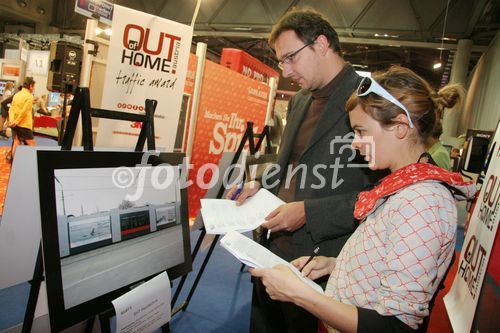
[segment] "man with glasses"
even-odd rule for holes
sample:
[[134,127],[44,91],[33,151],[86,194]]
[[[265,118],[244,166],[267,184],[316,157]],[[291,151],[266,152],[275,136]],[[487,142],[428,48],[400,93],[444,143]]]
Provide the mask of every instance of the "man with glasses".
[[[286,127],[282,137],[277,165],[279,171],[275,176],[256,183],[246,184],[237,199],[240,203],[253,194],[261,187],[271,190],[287,203],[270,214],[262,226],[270,231],[269,249],[287,261],[310,254],[319,246],[319,256],[336,256],[357,225],[353,218],[354,204],[357,195],[367,184],[367,168],[353,166],[362,162],[352,159],[354,155],[349,146],[352,139],[344,138],[351,130],[345,107],[346,100],[357,87],[361,79],[350,65],[343,60],[337,33],[326,19],[319,13],[311,9],[294,9],[284,15],[274,27],[268,42],[275,50],[283,76],[289,77],[303,88],[289,101]],[[271,300],[259,280],[254,280],[250,332],[317,332],[317,319],[304,310],[291,303],[282,303]],[[299,171],[294,173],[289,170]]]

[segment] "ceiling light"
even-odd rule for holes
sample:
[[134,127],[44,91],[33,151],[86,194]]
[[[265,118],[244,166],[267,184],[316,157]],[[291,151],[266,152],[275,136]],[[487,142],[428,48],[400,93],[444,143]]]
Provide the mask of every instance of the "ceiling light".
[[111,36],[112,32],[112,29],[110,28],[106,28],[104,31],[104,32],[107,36]]
[[98,27],[96,27],[95,30],[95,35],[100,35],[103,31],[104,30]]
[[374,34],[375,37],[379,37],[379,34],[377,33]]
[[241,31],[252,31],[252,28],[250,27],[232,27],[232,30]]
[[17,2],[19,6],[23,8],[27,7],[28,4],[26,0],[18,0]]
[[441,44],[439,48],[438,48],[440,51],[439,58],[439,62],[438,62],[433,65],[433,69],[436,69],[434,70],[441,68],[442,64],[442,52],[444,48],[443,45],[445,36],[445,31],[448,13],[449,5],[450,0],[447,0],[447,2],[444,20],[443,25],[443,29],[441,39]]
[[46,11],[43,7],[38,6],[37,9],[38,14],[43,15],[45,15]]

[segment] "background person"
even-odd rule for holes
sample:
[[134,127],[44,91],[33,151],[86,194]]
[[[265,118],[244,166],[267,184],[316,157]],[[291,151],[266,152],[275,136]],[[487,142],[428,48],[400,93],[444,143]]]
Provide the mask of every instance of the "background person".
[[47,108],[47,95],[45,94],[43,94],[36,102],[35,108],[36,112],[37,113],[50,116],[51,114],[51,113]]
[[[295,274],[283,265],[268,269],[251,269],[251,274],[262,279],[271,298],[300,305],[323,321],[328,327],[344,332],[410,332],[418,327],[429,313],[428,306],[448,267],[454,253],[457,223],[457,214],[454,197],[449,187],[454,188],[454,193],[464,194],[470,199],[475,193],[474,183],[464,183],[460,175],[456,173],[450,173],[432,164],[419,162],[426,154],[426,143],[436,123],[435,102],[439,103],[440,97],[455,95],[461,89],[457,86],[445,86],[436,96],[427,82],[411,71],[400,67],[394,67],[385,73],[364,79],[347,103],[350,121],[356,135],[352,144],[370,164],[371,169],[391,169],[391,174],[383,178],[374,189],[360,193],[354,214],[361,224],[347,242],[337,258],[318,257],[313,260],[303,269],[303,274],[313,278],[331,274],[324,296],[317,292],[298,279]],[[309,258],[303,256],[292,263],[300,269]],[[369,147],[366,138],[372,138],[374,147]]]
[[13,141],[12,143],[11,158],[14,158],[16,147],[22,143],[32,146],[36,145],[32,130],[33,126],[33,93],[35,85],[35,82],[32,77],[26,77],[24,81],[22,90],[15,94],[12,100],[11,106],[9,110],[9,120],[12,131],[12,137]]
[[451,162],[450,153],[443,145],[439,139],[442,134],[443,130],[442,125],[440,121],[438,121],[429,139],[427,144],[429,148],[428,151],[435,163],[440,167],[449,171],[451,171],[452,167]]
[[[5,132],[7,125],[8,118],[9,102],[8,102],[4,105],[3,103],[1,104],[0,119],[0,137],[7,138],[7,136]],[[0,102],[3,102],[6,100],[10,99],[10,98],[14,93],[14,83],[10,81],[6,83],[4,91],[2,98]]]
[[[271,230],[269,249],[282,258],[289,261],[299,256],[308,255],[319,245],[321,255],[336,256],[357,225],[352,213],[356,196],[368,183],[366,174],[367,168],[351,167],[352,163],[363,163],[363,161],[351,161],[352,151],[342,147],[349,146],[352,139],[343,139],[352,132],[345,109],[345,102],[358,85],[361,79],[351,65],[347,64],[342,57],[338,35],[326,18],[313,9],[294,9],[284,15],[274,27],[268,42],[275,50],[283,77],[289,77],[303,88],[289,100],[287,122],[284,130],[277,159],[278,172],[272,178],[263,178],[261,182],[246,183],[237,201],[241,203],[263,186],[277,195],[287,203],[270,213],[262,227]],[[259,280],[255,280],[254,284],[250,325],[250,332],[316,332],[317,319],[309,313],[291,303],[276,302],[270,299]],[[298,173],[289,172],[289,167],[298,168]],[[235,188],[228,192],[228,198],[232,198]]]

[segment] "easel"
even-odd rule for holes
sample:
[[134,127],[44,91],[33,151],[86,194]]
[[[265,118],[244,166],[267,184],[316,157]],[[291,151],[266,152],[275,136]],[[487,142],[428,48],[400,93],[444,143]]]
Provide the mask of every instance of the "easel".
[[[145,102],[145,115],[140,115],[107,110],[90,108],[90,95],[89,88],[78,88],[75,94],[67,124],[67,128],[61,142],[61,151],[67,151],[71,150],[78,119],[81,113],[82,119],[82,142],[85,151],[93,151],[93,146],[91,117],[95,117],[129,121],[141,122],[142,126],[135,149],[136,152],[142,152],[147,138],[148,150],[155,150],[154,127],[154,114],[157,105],[157,101],[148,99]],[[40,242],[32,280],[28,282],[32,285],[31,286],[23,323],[22,332],[27,333],[31,332],[34,317],[41,284],[44,279],[44,268],[42,254],[42,245]],[[109,321],[111,317],[115,315],[114,309],[112,307],[107,310],[97,314],[101,324],[101,332],[108,333],[111,331]],[[91,333],[94,324],[95,316],[87,320],[86,332]],[[169,328],[168,323],[162,327],[162,332],[169,332]]]
[[72,87],[73,86],[67,84],[67,82],[63,82],[63,102],[61,116],[61,121],[59,131],[58,144],[62,146],[62,141],[65,131],[67,116],[66,112],[67,104],[67,95],[71,89]]
[[[249,148],[250,155],[255,155],[260,149],[265,138],[266,140],[266,145],[265,150],[266,154],[270,154],[271,150],[270,131],[268,126],[265,126],[263,130],[260,134],[255,134],[253,131],[253,122],[247,122],[247,126],[243,136],[239,145],[231,162],[231,165],[236,164],[239,159],[244,148],[247,143]],[[184,275],[181,279],[172,299],[171,305],[172,309],[172,316],[181,310],[184,311],[186,310],[204,271],[214,249],[221,235],[215,235],[210,247],[197,275],[186,299],[178,308],[173,308],[188,276]],[[203,227],[193,250],[192,256],[192,260],[194,260],[200,248],[206,233],[205,227]],[[221,198],[225,190],[224,184],[222,184],[217,194],[216,198]],[[229,171],[227,179],[230,179],[234,168]],[[240,271],[242,271],[244,267],[242,264]],[[255,139],[259,140],[255,144]]]

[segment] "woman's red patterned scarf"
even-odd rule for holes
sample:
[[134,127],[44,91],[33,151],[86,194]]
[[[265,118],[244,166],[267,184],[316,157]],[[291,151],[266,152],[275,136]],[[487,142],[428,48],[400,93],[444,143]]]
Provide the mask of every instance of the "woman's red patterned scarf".
[[465,182],[459,173],[454,173],[428,163],[413,163],[397,170],[382,179],[378,185],[371,190],[361,192],[355,205],[354,217],[360,221],[366,218],[377,206],[378,199],[383,199],[414,183],[422,181],[437,181],[443,183],[454,195],[457,200],[472,199],[476,192],[476,188],[473,181]]

